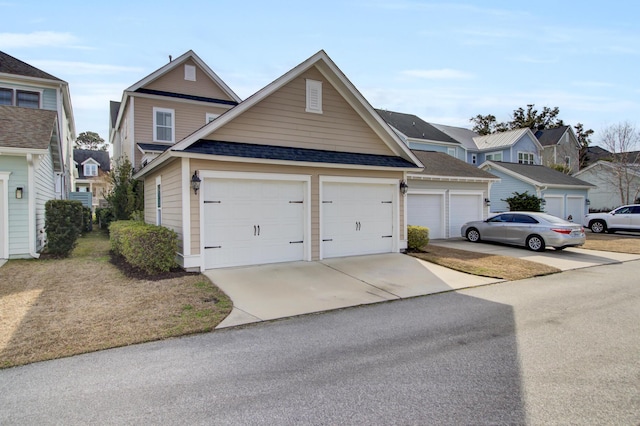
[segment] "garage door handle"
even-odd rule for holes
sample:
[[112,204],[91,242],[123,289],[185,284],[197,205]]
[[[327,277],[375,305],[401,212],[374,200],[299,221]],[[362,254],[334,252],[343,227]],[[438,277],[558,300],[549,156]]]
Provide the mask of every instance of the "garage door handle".
[[254,226],[254,236],[258,235],[257,234],[257,229],[255,224]]
[[257,228],[258,234],[257,234],[259,237],[260,233],[260,225],[258,225]]

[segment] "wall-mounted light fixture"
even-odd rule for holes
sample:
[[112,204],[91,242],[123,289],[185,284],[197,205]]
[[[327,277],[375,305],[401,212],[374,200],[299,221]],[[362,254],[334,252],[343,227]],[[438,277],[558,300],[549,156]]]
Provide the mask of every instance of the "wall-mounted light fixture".
[[588,199],[585,200],[587,206],[591,204],[590,200]]
[[196,170],[192,176],[191,179],[191,187],[194,191],[194,194],[198,195],[197,194],[200,187],[201,180],[198,175],[198,171]]
[[484,201],[485,206],[490,206],[491,204],[491,200],[489,198],[485,198]]
[[545,206],[546,204],[546,199],[542,198],[541,200],[540,198],[540,202],[542,206]]
[[406,195],[408,191],[408,183],[407,185],[406,181],[402,180],[399,185],[400,193],[401,191],[402,195]]
[[16,199],[22,199],[23,197],[23,187],[17,187],[15,193],[15,195]]

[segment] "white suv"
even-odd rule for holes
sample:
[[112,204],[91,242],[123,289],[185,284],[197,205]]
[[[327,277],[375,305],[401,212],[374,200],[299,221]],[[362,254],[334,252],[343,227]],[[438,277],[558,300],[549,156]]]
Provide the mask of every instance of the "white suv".
[[617,230],[631,230],[640,231],[640,204],[633,204],[619,207],[608,213],[597,213],[589,214],[584,217],[583,225],[595,233],[609,232],[611,233]]

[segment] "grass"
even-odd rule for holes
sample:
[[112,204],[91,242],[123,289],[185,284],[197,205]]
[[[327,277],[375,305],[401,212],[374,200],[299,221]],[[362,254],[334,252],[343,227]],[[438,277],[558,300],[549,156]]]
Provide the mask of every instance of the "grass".
[[640,233],[632,234],[625,233],[605,234],[598,234],[587,232],[587,240],[585,244],[582,248],[595,250],[626,253],[635,254],[640,254]]
[[428,245],[420,252],[409,253],[413,256],[448,268],[475,275],[483,276],[508,280],[516,280],[556,273],[561,271],[560,269],[534,262],[505,256],[492,255],[431,245]]
[[7,367],[188,334],[211,331],[226,317],[233,307],[231,301],[202,274],[183,274],[156,281],[127,277],[110,262],[108,237],[101,232],[95,231],[82,237],[72,255],[66,259],[10,260],[0,270],[0,368]]

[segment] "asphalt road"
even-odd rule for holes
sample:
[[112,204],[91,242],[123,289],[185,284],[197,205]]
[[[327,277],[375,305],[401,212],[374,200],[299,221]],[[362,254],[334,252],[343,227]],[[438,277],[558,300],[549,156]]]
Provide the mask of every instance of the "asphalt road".
[[603,424],[638,425],[640,417],[640,261],[566,272],[556,275],[290,319],[101,352],[0,371],[0,424],[332,424]]

